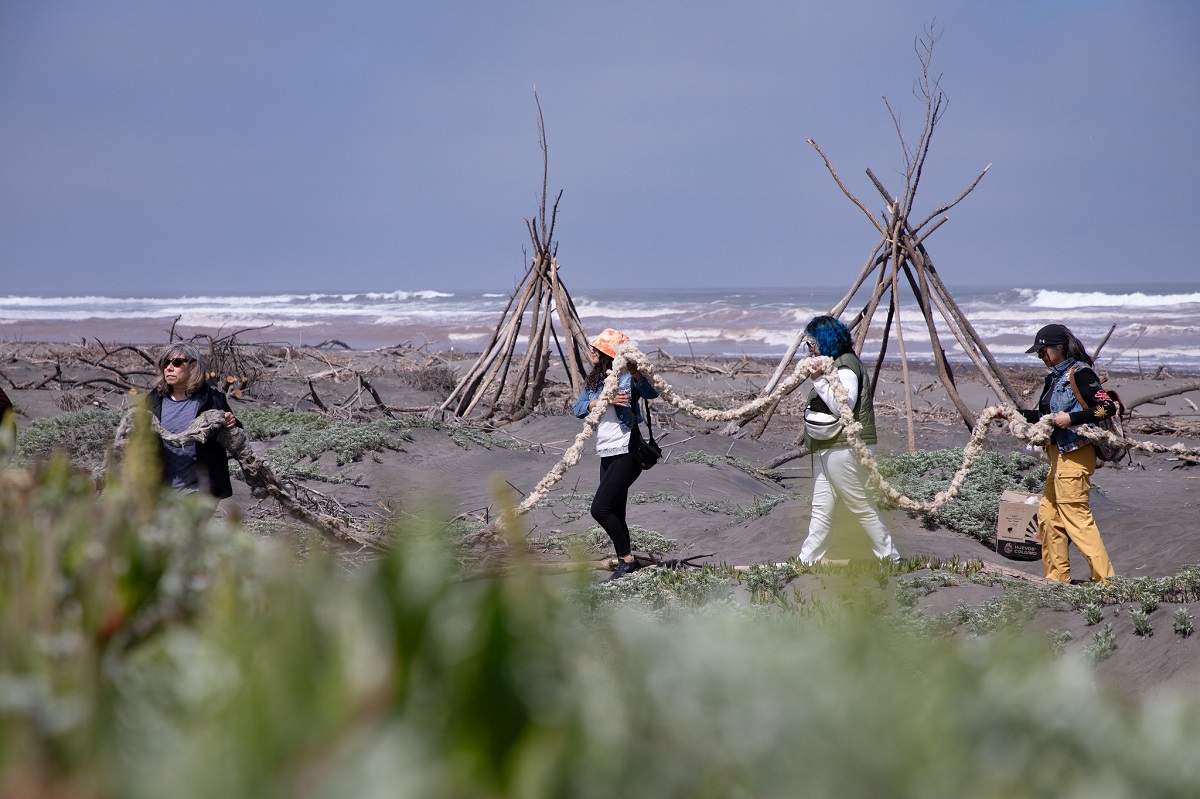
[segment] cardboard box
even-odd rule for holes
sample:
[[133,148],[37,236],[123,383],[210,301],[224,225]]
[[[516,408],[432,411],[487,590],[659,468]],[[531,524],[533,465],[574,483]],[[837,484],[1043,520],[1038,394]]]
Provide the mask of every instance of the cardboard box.
[[1004,557],[1015,560],[1040,560],[1042,555],[1042,546],[1037,523],[1037,516],[1041,495],[1007,490],[1001,494],[996,533],[996,551]]

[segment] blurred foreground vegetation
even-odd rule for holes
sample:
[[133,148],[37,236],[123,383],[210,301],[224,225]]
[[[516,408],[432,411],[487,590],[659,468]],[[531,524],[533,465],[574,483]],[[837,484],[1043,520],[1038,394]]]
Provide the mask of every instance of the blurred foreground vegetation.
[[[1200,705],[1194,696],[1168,695],[1133,706],[1115,703],[1096,689],[1086,660],[1057,654],[1045,639],[1002,626],[954,636],[903,621],[886,563],[846,573],[837,588],[844,601],[813,604],[778,591],[794,574],[764,567],[746,580],[762,603],[736,602],[727,580],[711,570],[691,575],[647,569],[617,583],[597,585],[593,574],[543,579],[515,546],[511,570],[492,580],[464,580],[436,511],[397,523],[393,549],[355,569],[319,551],[303,560],[233,524],[212,521],[209,501],[160,492],[151,445],[138,436],[123,469],[113,469],[102,495],[64,458],[0,470],[0,796],[145,797],[540,797],[994,797],[1195,796],[1200,782]],[[900,581],[913,603],[923,584]],[[0,463],[14,446],[0,441]]]

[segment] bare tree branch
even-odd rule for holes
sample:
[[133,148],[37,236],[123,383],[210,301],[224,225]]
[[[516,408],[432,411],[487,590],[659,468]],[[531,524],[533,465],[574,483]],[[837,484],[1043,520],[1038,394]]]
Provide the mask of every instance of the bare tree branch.
[[828,170],[841,190],[871,221],[881,235],[887,236],[888,232],[884,226],[864,204],[853,195],[845,185],[828,157],[820,147],[812,138],[805,139],[822,157]]

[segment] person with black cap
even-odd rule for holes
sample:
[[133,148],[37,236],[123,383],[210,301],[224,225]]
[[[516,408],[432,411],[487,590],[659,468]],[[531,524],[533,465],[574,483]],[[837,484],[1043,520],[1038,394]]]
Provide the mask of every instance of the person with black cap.
[[1095,448],[1070,428],[1080,424],[1096,423],[1118,412],[1115,404],[1103,388],[1084,347],[1069,329],[1059,324],[1049,324],[1040,329],[1027,353],[1036,353],[1049,370],[1036,410],[1022,410],[1027,421],[1034,423],[1050,415],[1054,430],[1047,451],[1050,467],[1038,513],[1038,525],[1042,546],[1045,577],[1059,582],[1071,583],[1069,545],[1073,542],[1089,563],[1091,581],[1098,582],[1106,580],[1115,574],[1089,506],[1090,480],[1096,468]]

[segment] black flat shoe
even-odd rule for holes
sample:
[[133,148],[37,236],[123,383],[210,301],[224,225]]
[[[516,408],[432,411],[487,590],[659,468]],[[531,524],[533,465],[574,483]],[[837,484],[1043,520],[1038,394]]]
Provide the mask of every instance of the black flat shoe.
[[632,562],[627,562],[618,558],[617,566],[612,573],[606,580],[611,581],[619,579],[641,568],[642,564],[635,558]]

